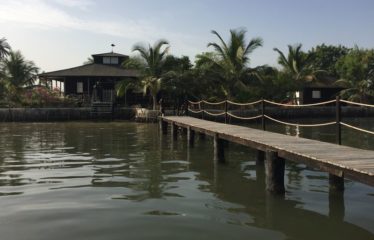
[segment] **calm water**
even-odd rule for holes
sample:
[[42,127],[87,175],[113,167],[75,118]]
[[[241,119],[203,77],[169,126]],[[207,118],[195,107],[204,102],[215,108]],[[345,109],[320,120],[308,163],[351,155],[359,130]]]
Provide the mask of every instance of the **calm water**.
[[[194,148],[188,150],[185,137],[181,135],[176,143],[172,141],[170,136],[160,136],[157,124],[143,124],[123,122],[99,123],[46,123],[28,124],[20,123],[0,123],[0,231],[2,240],[33,239],[222,239],[340,239],[352,239],[359,240],[374,239],[374,188],[347,180],[344,197],[337,195],[329,197],[327,174],[309,169],[300,164],[287,163],[285,179],[287,192],[284,198],[269,196],[264,190],[263,169],[255,165],[253,152],[247,148],[230,144],[227,151],[227,165],[216,165],[212,160],[213,147],[211,139],[198,140]],[[279,128],[271,126],[274,130],[333,140],[330,127],[317,134],[300,130]],[[345,141],[371,149],[374,144],[368,137],[357,137],[356,133],[345,133]]]

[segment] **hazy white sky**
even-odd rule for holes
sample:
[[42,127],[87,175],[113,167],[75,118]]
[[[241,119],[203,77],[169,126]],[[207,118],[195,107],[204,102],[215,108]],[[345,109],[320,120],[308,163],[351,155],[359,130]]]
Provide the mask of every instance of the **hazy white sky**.
[[210,32],[212,29],[217,30],[226,40],[230,29],[242,27],[248,30],[248,38],[260,36],[264,39],[264,47],[255,51],[252,57],[251,66],[266,64],[275,65],[277,55],[272,49],[276,47],[286,50],[286,44],[303,43],[305,51],[319,43],[336,44],[343,44],[350,47],[357,43],[360,47],[374,48],[374,0],[368,0],[228,0],[137,0],[133,1],[117,0],[0,0],[0,37],[6,37],[13,49],[20,49],[28,59],[33,60],[44,72],[81,65],[91,54],[111,51],[110,43],[116,44],[115,52],[131,55],[131,47],[138,42],[152,42],[163,37],[171,42],[171,54],[190,56],[192,60],[196,54],[209,50],[206,46],[208,42],[217,40]]

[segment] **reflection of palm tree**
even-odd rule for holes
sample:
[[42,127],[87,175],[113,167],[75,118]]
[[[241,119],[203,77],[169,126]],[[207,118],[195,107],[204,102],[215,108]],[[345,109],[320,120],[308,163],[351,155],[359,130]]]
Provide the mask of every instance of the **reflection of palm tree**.
[[213,71],[218,72],[223,79],[222,90],[228,98],[232,97],[235,90],[242,90],[248,88],[245,82],[249,75],[255,73],[255,69],[252,69],[247,66],[250,60],[249,56],[252,52],[263,44],[262,38],[252,38],[247,45],[245,38],[246,30],[230,30],[230,40],[226,43],[218,33],[213,30],[212,33],[217,36],[220,42],[218,43],[209,43],[207,47],[213,47],[215,51],[213,55],[209,54],[200,55],[199,61],[209,63],[211,64]]

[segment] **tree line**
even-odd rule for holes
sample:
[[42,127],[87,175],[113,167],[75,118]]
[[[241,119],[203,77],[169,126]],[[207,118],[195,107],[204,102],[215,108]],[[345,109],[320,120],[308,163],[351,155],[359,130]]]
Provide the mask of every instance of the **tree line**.
[[[339,93],[343,98],[359,102],[374,103],[374,49],[364,49],[357,46],[350,48],[340,45],[318,45],[307,51],[303,50],[301,44],[288,45],[287,51],[284,52],[277,48],[273,48],[278,55],[279,67],[266,65],[251,67],[251,54],[263,45],[263,38],[254,38],[247,40],[246,31],[242,29],[234,29],[230,31],[229,39],[225,41],[217,31],[211,31],[218,41],[207,43],[207,51],[196,55],[194,63],[186,56],[178,57],[169,53],[171,44],[166,40],[160,40],[152,44],[134,44],[132,51],[138,54],[131,57],[121,65],[127,69],[137,69],[141,76],[137,79],[124,79],[116,85],[117,96],[124,96],[131,89],[135,91],[142,91],[152,96],[152,107],[155,108],[159,99],[166,99],[178,108],[188,99],[192,100],[205,99],[212,101],[227,99],[242,102],[265,98],[285,102],[293,101],[295,92],[311,84],[322,86],[337,86],[345,88]],[[24,88],[34,84],[39,70],[32,61],[26,60],[19,51],[13,51],[4,37],[0,41],[0,98],[9,101],[19,101],[19,97]]]

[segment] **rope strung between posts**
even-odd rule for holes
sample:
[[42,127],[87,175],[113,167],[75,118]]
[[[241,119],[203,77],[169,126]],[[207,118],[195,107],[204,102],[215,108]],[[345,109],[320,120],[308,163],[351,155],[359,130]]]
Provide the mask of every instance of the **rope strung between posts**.
[[243,106],[250,105],[254,105],[262,102],[262,100],[254,101],[255,102],[243,103],[239,103],[233,102],[229,100],[227,100],[227,103],[234,105]]
[[353,126],[343,122],[340,122],[340,124],[349,128],[351,128],[365,133],[372,134],[374,135],[374,132],[372,131],[367,130],[357,127]]
[[203,102],[210,105],[219,105],[225,103],[226,101],[217,102],[217,103],[210,102],[203,100],[201,101]]
[[212,113],[205,110],[202,110],[203,112],[209,115],[214,116],[218,116],[225,115],[225,112],[221,113]]
[[251,120],[255,119],[262,118],[262,115],[258,115],[253,117],[242,117],[232,114],[229,112],[227,112],[227,115],[232,117],[235,118],[243,120]]
[[273,118],[267,115],[264,115],[264,117],[268,119],[281,124],[293,126],[298,127],[315,127],[324,126],[333,125],[337,123],[336,121],[323,123],[315,124],[299,124],[287,122],[281,121]]
[[196,105],[201,103],[202,101],[195,102],[188,100],[189,103]]
[[188,111],[189,111],[193,113],[200,113],[204,111],[202,110],[200,110],[196,111],[189,108],[188,107]]
[[374,107],[374,105],[366,104],[355,102],[344,100],[339,100],[344,103],[356,105],[361,106],[370,107]]
[[315,106],[324,105],[336,102],[336,100],[331,100],[323,102],[316,103],[312,104],[293,105],[294,104],[284,104],[271,101],[267,100],[264,100],[264,102],[275,105],[287,107],[306,107]]

